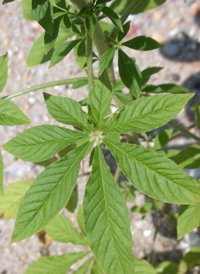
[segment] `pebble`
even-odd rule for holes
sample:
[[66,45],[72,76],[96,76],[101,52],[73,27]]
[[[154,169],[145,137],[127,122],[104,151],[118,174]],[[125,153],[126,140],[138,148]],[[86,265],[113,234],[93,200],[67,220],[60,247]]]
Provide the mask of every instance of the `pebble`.
[[168,39],[166,35],[163,33],[159,31],[155,31],[154,33],[153,31],[152,38],[154,39],[160,43],[161,44],[162,44],[166,43],[167,39]]
[[144,237],[149,237],[151,235],[152,231],[150,230],[144,230],[143,233]]
[[36,101],[37,100],[33,97],[30,97],[29,96],[28,101],[30,104],[34,104]]
[[181,30],[177,27],[176,27],[169,32],[170,37],[174,37],[178,35],[180,31]]
[[167,56],[168,57],[172,57],[177,56],[180,52],[182,48],[182,43],[171,43],[169,44],[168,44],[162,48],[163,54]]
[[196,34],[197,30],[196,27],[192,27],[189,31],[188,35],[191,37],[192,37]]
[[22,176],[22,175],[31,171],[31,167],[28,165],[26,165],[22,163],[14,162],[13,164],[7,167],[4,171],[9,174],[13,176]]

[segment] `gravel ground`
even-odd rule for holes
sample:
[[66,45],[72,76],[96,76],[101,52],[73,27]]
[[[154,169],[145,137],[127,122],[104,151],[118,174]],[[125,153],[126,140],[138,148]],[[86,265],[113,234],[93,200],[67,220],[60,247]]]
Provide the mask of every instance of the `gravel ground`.
[[[130,39],[137,35],[151,36],[164,45],[163,49],[146,52],[127,51],[131,56],[136,58],[137,62],[141,69],[154,65],[165,68],[151,78],[151,84],[158,84],[170,82],[189,87],[196,95],[194,101],[200,100],[199,90],[200,86],[200,26],[200,1],[188,1],[185,5],[183,0],[167,0],[165,4],[155,10],[129,18],[132,20],[131,29],[126,37]],[[7,83],[2,95],[6,95],[28,87],[50,81],[75,77],[85,76],[84,72],[81,72],[76,64],[72,52],[62,62],[48,70],[48,63],[36,67],[30,68],[25,67],[27,57],[33,43],[42,32],[41,28],[37,23],[25,20],[22,16],[20,2],[16,1],[0,7],[0,38],[1,44],[0,55],[9,52],[9,75]],[[64,244],[53,242],[46,249],[36,236],[11,245],[10,241],[14,225],[14,220],[0,221],[0,274],[20,274],[24,272],[28,265],[43,255],[51,255],[82,250],[81,247],[70,244]],[[70,86],[60,86],[27,94],[13,100],[32,121],[31,125],[12,127],[1,127],[1,139],[0,144],[3,144],[13,137],[30,127],[42,124],[59,124],[52,119],[48,113],[42,95],[42,91],[46,91],[55,95],[67,96],[79,101],[87,96],[87,87],[71,91]],[[149,214],[143,221],[139,214],[130,212],[131,226],[134,242],[133,253],[140,258],[148,257],[152,249],[155,230],[154,217]],[[14,182],[24,179],[34,179],[42,171],[41,167],[19,160],[2,150],[4,162],[4,187]],[[177,242],[170,231],[170,227],[163,225],[158,234],[154,248],[157,255],[156,260],[173,259],[178,262],[190,242],[186,239],[179,243],[179,249],[176,250]],[[193,115],[183,110],[177,117],[180,124],[188,126],[193,122]],[[195,143],[182,135],[176,142],[168,145],[179,147]],[[78,187],[81,202],[84,192],[84,188],[87,178],[82,176],[78,181]],[[137,205],[142,205],[145,201],[144,195],[138,193],[136,201]],[[63,211],[72,221],[77,229],[76,215]],[[115,74],[118,79],[118,67],[115,59]],[[194,175],[199,177],[199,170],[195,170]],[[70,267],[69,274],[78,265]],[[128,209],[134,204],[128,201]],[[95,64],[95,73],[97,70],[97,64]],[[200,134],[194,129],[193,133]],[[87,163],[84,170],[88,170]]]

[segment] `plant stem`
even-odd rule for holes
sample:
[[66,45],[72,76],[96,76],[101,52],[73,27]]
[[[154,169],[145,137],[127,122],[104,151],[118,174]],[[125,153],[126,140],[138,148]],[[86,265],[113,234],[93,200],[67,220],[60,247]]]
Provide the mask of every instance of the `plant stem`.
[[1,99],[3,99],[8,100],[19,96],[30,92],[35,91],[46,88],[55,86],[71,84],[75,83],[78,79],[83,80],[88,79],[85,77],[82,77],[78,78],[64,79],[62,80],[54,81],[46,83],[32,87],[28,88],[22,90],[11,94],[0,98]]
[[92,56],[93,48],[92,50],[93,43],[91,38],[87,30],[87,66],[88,80],[89,88],[89,92],[91,92],[93,85],[93,75],[92,60]]
[[[171,137],[171,140],[176,138],[182,134],[182,132],[178,131],[179,132],[175,132]],[[187,130],[187,131],[197,126],[196,122],[195,124],[193,124],[185,129]]]
[[[128,17],[134,10],[141,1],[142,3],[142,0],[134,0],[126,9],[122,14],[121,18],[122,24],[125,22]],[[114,39],[117,37],[119,30],[115,27],[114,27],[110,34],[110,37]]]
[[119,177],[121,173],[121,171],[117,165],[117,167],[114,177],[114,181],[116,185],[119,179]]
[[199,142],[200,142],[200,138],[193,134],[188,131],[180,126],[172,122],[168,122],[168,125],[184,134],[190,137]]

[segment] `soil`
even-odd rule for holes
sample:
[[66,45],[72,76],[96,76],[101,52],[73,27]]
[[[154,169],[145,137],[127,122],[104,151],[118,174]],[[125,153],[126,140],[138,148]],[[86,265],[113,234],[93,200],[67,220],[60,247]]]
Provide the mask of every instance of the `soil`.
[[[169,82],[188,87],[190,91],[195,93],[194,98],[175,119],[180,125],[189,126],[194,122],[194,115],[188,108],[200,99],[200,1],[188,0],[185,4],[183,0],[167,0],[165,4],[144,14],[130,16],[131,28],[126,38],[127,40],[139,35],[151,36],[163,45],[163,49],[147,52],[131,51],[124,49],[131,56],[135,58],[141,70],[151,66],[161,66],[165,68],[152,77],[150,82],[154,84],[169,83]],[[37,23],[25,20],[22,15],[20,1],[16,1],[0,7],[0,39],[1,43],[0,55],[9,52],[9,77],[2,96],[21,90],[28,87],[50,81],[76,77],[85,76],[85,72],[79,69],[71,52],[61,63],[49,69],[47,63],[36,67],[26,68],[26,60],[33,43],[43,31]],[[154,249],[154,262],[158,263],[164,260],[171,260],[178,263],[186,251],[193,246],[188,237],[177,242],[175,228],[169,224],[169,217],[163,219],[154,213],[148,214],[146,218],[141,219],[141,215],[130,210],[133,205],[141,205],[145,203],[146,197],[137,190],[135,203],[128,201],[127,205],[130,213],[131,227],[134,242],[133,251],[137,257],[149,259]],[[18,243],[10,244],[11,237],[15,220],[11,219],[7,221],[0,219],[0,274],[21,274],[34,261],[44,255],[56,255],[83,250],[80,246],[52,242],[46,249],[36,235]],[[79,101],[86,97],[88,92],[87,87],[72,90],[70,85],[66,85],[32,92],[12,100],[32,120],[32,124],[12,127],[1,127],[1,145],[18,134],[31,127],[42,124],[60,124],[53,120],[48,113],[43,99],[42,92],[47,92],[60,96],[67,96]],[[19,160],[2,149],[4,165],[4,188],[14,182],[26,179],[34,179],[44,168]],[[196,144],[193,140],[182,135],[174,141],[169,143],[168,147],[181,149],[186,146]],[[81,203],[84,192],[84,188],[87,181],[87,176],[78,178],[79,203]],[[62,210],[64,214],[72,220],[74,226],[78,228],[76,220],[76,213],[70,213],[66,210]],[[199,169],[188,172],[197,179],[200,177]],[[116,78],[119,77],[117,65],[117,59],[114,66]],[[78,264],[74,264],[67,273],[71,273],[77,268]],[[90,170],[86,160],[84,164],[85,173]],[[200,232],[192,232],[197,236],[196,244],[200,239]],[[115,165],[111,156],[107,156],[111,165]],[[192,133],[197,134],[200,138],[198,129],[193,129]],[[155,238],[156,226],[160,222],[159,228]],[[190,273],[200,273],[198,268]],[[177,211],[177,207],[170,207],[170,210]],[[96,63],[93,70],[97,72],[98,67]]]

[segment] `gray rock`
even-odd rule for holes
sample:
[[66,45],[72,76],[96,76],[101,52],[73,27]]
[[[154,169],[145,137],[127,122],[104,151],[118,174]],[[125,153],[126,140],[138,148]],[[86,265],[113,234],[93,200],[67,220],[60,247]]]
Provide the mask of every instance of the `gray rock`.
[[168,44],[162,48],[162,51],[164,55],[168,57],[172,57],[176,56],[180,53],[183,46],[183,43],[171,43],[169,44]]

